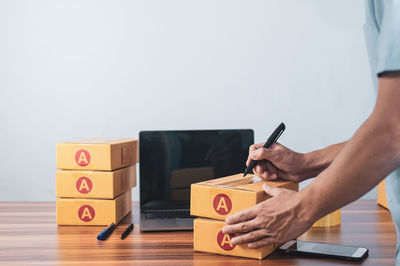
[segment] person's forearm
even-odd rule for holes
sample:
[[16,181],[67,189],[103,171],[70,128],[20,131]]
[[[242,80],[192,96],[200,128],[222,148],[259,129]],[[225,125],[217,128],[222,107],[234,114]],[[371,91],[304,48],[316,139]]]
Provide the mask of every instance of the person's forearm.
[[328,168],[323,172],[307,187],[299,193],[300,203],[308,207],[304,214],[308,219],[313,220],[317,219],[355,200],[370,190],[381,180],[400,165],[400,113],[399,102],[389,98],[400,99],[400,81],[394,84],[380,83],[380,88],[391,85],[398,90],[392,90],[380,91],[377,104],[373,113],[345,146]]
[[304,154],[304,165],[306,170],[305,179],[313,178],[317,176],[328,167],[338,154],[343,148],[347,142],[344,142],[332,145],[331,145],[323,149],[318,150]]

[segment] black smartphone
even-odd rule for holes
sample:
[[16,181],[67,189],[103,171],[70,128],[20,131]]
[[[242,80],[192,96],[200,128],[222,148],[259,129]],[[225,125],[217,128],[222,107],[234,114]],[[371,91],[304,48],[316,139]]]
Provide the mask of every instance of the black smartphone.
[[356,261],[360,261],[368,256],[368,249],[366,248],[350,246],[329,244],[312,242],[300,241],[292,240],[280,246],[279,250],[286,253],[304,255],[323,257],[329,258],[349,260]]

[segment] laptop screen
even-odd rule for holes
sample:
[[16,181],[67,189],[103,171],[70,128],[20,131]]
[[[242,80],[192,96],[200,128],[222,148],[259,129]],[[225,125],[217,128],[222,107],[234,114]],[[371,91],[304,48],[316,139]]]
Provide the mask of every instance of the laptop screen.
[[153,209],[157,210],[170,209],[190,209],[190,185],[197,182],[244,172],[250,144],[254,144],[254,137],[253,130],[247,129],[244,130],[206,130],[184,131],[142,131],[139,135],[140,181],[140,199],[141,209]]

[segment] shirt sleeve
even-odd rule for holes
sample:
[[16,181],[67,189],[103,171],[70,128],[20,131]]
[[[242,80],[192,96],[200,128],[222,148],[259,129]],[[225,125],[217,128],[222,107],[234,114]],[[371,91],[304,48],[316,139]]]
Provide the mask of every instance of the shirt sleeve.
[[384,12],[382,22],[378,39],[378,58],[377,75],[379,76],[383,73],[389,71],[400,71],[400,0],[392,0],[390,4],[386,6]]

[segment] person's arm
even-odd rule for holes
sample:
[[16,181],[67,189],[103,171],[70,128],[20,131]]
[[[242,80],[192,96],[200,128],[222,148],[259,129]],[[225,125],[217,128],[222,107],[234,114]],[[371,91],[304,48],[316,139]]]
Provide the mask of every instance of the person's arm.
[[324,171],[308,186],[299,192],[295,192],[268,186],[264,187],[265,191],[273,197],[253,207],[239,212],[225,219],[228,225],[223,228],[223,233],[243,233],[231,239],[233,244],[249,243],[249,247],[255,248],[271,244],[279,244],[295,238],[303,233],[318,219],[331,212],[360,197],[372,188],[388,174],[400,165],[400,72],[384,76],[379,79],[379,92],[374,111],[336,157],[330,166]]
[[342,142],[340,143],[331,145],[323,149],[315,151],[305,154],[305,164],[311,166],[307,177],[308,178],[316,177],[330,165],[337,155],[343,148],[347,142]]
[[321,173],[320,176],[300,193],[302,199],[305,202],[312,200],[314,204],[307,203],[310,205],[309,219],[314,220],[357,199],[375,186],[381,180],[400,165],[400,72],[395,72],[386,75],[379,79],[379,91],[376,105],[372,114],[360,128],[327,170]]
[[293,151],[278,143],[274,143],[269,149],[263,148],[264,143],[260,143],[250,146],[248,159],[245,165],[249,165],[251,160],[258,160],[262,161],[256,165],[253,170],[255,174],[261,177],[265,180],[274,180],[278,178],[289,180],[296,182],[301,182],[307,179],[315,177],[329,166],[336,156],[342,149],[347,142],[343,142],[341,143],[335,144],[322,149],[307,153],[300,153]]

